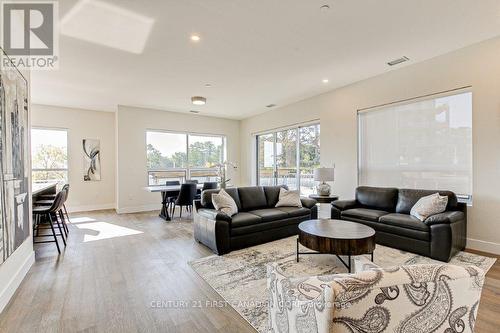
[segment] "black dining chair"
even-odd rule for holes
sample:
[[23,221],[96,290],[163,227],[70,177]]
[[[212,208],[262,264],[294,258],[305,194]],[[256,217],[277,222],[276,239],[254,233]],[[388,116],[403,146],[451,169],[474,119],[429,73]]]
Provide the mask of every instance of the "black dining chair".
[[[61,252],[57,236],[60,236],[65,246],[66,246],[66,241],[61,224],[64,224],[64,222],[59,220],[60,215],[64,201],[66,195],[65,190],[60,190],[56,195],[50,206],[37,206],[33,207],[33,211],[34,219],[33,227],[34,231],[33,236],[33,244],[42,243],[46,243],[55,242],[59,255]],[[43,221],[48,223],[52,232],[52,235],[40,235],[40,229],[49,229],[47,228],[42,228]],[[52,236],[55,240],[50,240],[38,241],[35,239],[40,238],[49,237]],[[56,233],[54,225],[55,223],[59,229],[59,233]]]
[[171,216],[173,217],[175,213],[175,207],[180,205],[180,213],[179,217],[182,218],[182,210],[184,206],[187,207],[188,212],[192,212],[192,208],[193,202],[197,193],[197,183],[185,183],[181,185],[179,194],[176,200],[175,200]]
[[213,189],[217,189],[218,187],[218,182],[205,182],[204,181],[202,190],[197,192],[197,194],[195,198],[197,200],[201,199],[201,192],[207,190]]
[[[178,196],[167,196],[166,201],[167,199],[167,208],[170,212],[171,208],[170,206],[175,202],[175,201],[177,197]],[[166,186],[178,186],[180,185],[180,181],[176,180],[175,181],[171,181],[167,180],[165,183]]]

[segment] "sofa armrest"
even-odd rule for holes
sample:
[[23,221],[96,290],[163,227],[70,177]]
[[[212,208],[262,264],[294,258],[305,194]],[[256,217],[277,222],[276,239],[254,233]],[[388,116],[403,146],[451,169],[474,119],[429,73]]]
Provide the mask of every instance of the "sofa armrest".
[[424,220],[424,223],[428,225],[429,226],[437,224],[449,224],[457,222],[462,220],[465,218],[465,214],[463,212],[459,211],[447,211],[445,212],[429,216],[428,218]]
[[230,222],[232,221],[231,217],[224,213],[213,209],[202,208],[197,210],[197,213],[202,216],[208,219],[216,221],[218,220],[221,221],[225,221]]
[[293,278],[289,278],[283,275],[278,268],[276,263],[267,265],[267,283],[268,297],[269,328],[274,332],[297,332],[306,327],[308,332],[329,333],[333,314],[332,306],[333,298],[332,290],[327,282],[316,277]]
[[349,209],[356,208],[357,206],[357,201],[355,200],[337,200],[332,202],[332,206],[340,210],[341,211]]
[[317,203],[317,201],[313,199],[305,197],[301,197],[300,199],[303,207],[310,209],[314,207]]
[[372,269],[380,269],[380,266],[376,265],[375,263],[371,261],[365,256],[353,256],[351,260],[352,273],[358,273]]

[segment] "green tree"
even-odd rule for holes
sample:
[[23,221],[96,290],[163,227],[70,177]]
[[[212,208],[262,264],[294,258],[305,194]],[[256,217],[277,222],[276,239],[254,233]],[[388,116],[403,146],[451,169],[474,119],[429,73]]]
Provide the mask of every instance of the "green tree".
[[32,161],[32,169],[48,169],[41,171],[34,171],[32,177],[34,182],[41,181],[54,180],[61,181],[66,180],[66,171],[50,171],[50,169],[63,169],[67,168],[67,154],[64,148],[51,145],[45,145],[41,144]]

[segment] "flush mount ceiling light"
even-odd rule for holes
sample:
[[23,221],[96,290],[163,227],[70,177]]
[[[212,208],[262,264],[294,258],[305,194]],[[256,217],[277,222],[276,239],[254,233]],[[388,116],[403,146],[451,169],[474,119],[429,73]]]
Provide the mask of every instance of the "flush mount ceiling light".
[[189,112],[194,114],[198,114],[201,112],[196,110],[195,110],[190,110]]
[[190,37],[191,41],[196,42],[200,41],[201,39],[201,37],[200,36],[196,34],[192,34]]
[[322,79],[322,83],[326,84],[329,83],[329,79],[325,78],[326,79]]
[[320,9],[322,12],[325,12],[329,10],[330,8],[330,6],[326,4],[325,4],[321,6]]
[[213,86],[212,85],[208,83],[204,85],[206,86],[205,87],[209,88]]
[[206,98],[201,96],[194,96],[191,98],[192,104],[197,105],[205,105],[206,103]]
[[276,104],[269,104],[265,106],[268,108],[272,108],[276,106]]

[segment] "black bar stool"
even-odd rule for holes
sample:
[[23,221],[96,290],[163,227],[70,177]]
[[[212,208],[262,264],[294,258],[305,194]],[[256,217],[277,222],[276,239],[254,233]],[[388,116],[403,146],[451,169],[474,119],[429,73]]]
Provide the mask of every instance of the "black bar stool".
[[[41,199],[38,202],[45,200],[54,200],[56,194],[47,194],[43,195],[41,195],[37,198]],[[62,188],[61,191],[64,190],[66,190],[66,197],[64,202],[66,202],[67,198],[69,194],[69,184],[65,184]],[[65,204],[66,203],[64,203],[62,208],[66,217],[68,222],[71,223],[70,220]]]
[[[67,199],[69,191],[69,185],[65,186],[60,190],[62,191],[58,192],[63,194],[62,204],[60,210],[55,214],[58,214],[63,224],[65,234],[68,235],[69,231],[66,221],[70,222],[69,221],[69,217],[66,210],[66,213],[67,221],[64,213],[65,209],[65,203]],[[53,199],[38,200],[34,202],[35,207],[36,206],[51,206],[55,199],[55,195]]]
[[[57,236],[61,237],[65,247],[66,245],[66,241],[63,233],[63,229],[59,222],[58,214],[61,210],[64,202],[65,191],[60,191],[56,196],[50,206],[39,206],[33,207],[33,211],[34,219],[33,227],[35,232],[33,234],[33,244],[42,243],[48,243],[55,242],[59,254],[61,253],[59,244]],[[39,235],[39,230],[42,223],[42,218],[46,218],[50,226],[54,240],[39,241],[35,241],[35,238],[42,237],[49,237],[52,235]],[[60,233],[57,234],[54,227],[54,222],[56,223]]]

